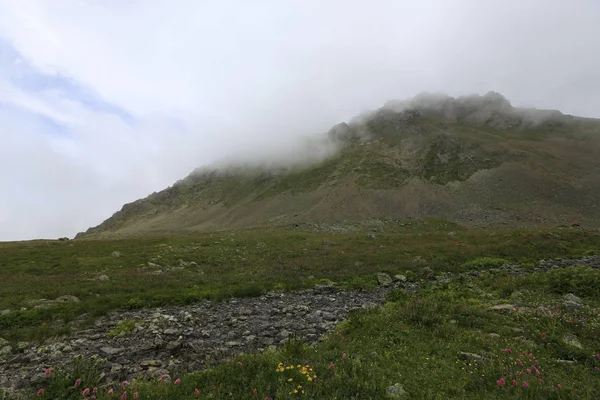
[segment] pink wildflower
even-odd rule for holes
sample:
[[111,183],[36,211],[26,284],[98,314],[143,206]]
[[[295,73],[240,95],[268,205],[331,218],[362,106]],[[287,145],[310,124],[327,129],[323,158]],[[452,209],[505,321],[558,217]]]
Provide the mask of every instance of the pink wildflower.
[[562,385],[561,384],[557,384],[557,389],[560,389],[558,390],[562,389]]
[[537,369],[535,369],[535,372],[537,376],[540,376],[541,375],[541,371]]
[[90,389],[88,388],[87,388],[83,390],[82,395],[83,397],[87,397],[90,393]]
[[528,388],[529,386],[529,385],[526,381],[525,382],[524,381],[522,385],[524,388]]
[[181,383],[181,379],[177,378],[174,383],[175,385],[179,385]]
[[80,386],[81,382],[81,379],[77,379],[75,382],[74,386],[76,387]]
[[239,362],[237,363],[238,367],[242,367],[243,363],[242,365],[242,362]]
[[343,359],[347,359],[347,354],[345,353],[343,353],[342,356]]
[[328,370],[330,370],[334,368],[334,364],[332,361],[328,367]]
[[531,372],[531,369],[528,369],[526,370],[527,374],[531,374],[532,370]]
[[129,386],[130,383],[128,381],[124,381],[123,383],[122,381],[122,386],[125,387]]
[[45,376],[48,377],[50,376],[52,371],[51,372],[51,368],[49,368],[45,370]]
[[128,392],[124,391],[121,396],[121,400],[126,400],[127,398],[127,393]]
[[525,351],[523,351],[522,354],[525,358],[527,356],[527,352]]
[[166,375],[162,375],[160,378],[161,381],[165,381],[166,377]]
[[518,381],[515,379],[513,379],[512,384],[512,385],[516,387],[518,385]]
[[600,354],[595,354],[594,357],[598,360],[600,360]]
[[39,397],[42,397],[44,395],[45,389],[41,388],[40,388],[37,393],[38,398]]
[[133,398],[136,399],[139,397],[139,393],[138,392],[134,392],[133,394]]
[[503,377],[496,381],[496,382],[499,387],[501,387],[505,385],[505,378]]
[[114,390],[112,388],[108,390],[108,395],[112,396],[114,394]]
[[531,352],[529,355],[529,359],[533,359],[533,355]]
[[538,379],[538,382],[542,384],[544,383],[544,380],[542,379]]
[[257,394],[257,390],[255,387],[253,390],[253,394],[255,397],[258,393]]
[[96,400],[96,396],[94,395],[93,394],[90,398],[90,400]]
[[539,361],[538,360],[534,360],[534,364],[537,365],[539,365]]
[[505,354],[512,354],[512,350],[509,348],[505,348],[504,351]]
[[200,395],[200,390],[196,388],[195,387],[194,392],[196,395]]
[[523,366],[523,362],[519,359],[517,359],[516,362],[519,366]]
[[93,393],[96,394],[97,394],[97,387],[94,387],[92,390]]

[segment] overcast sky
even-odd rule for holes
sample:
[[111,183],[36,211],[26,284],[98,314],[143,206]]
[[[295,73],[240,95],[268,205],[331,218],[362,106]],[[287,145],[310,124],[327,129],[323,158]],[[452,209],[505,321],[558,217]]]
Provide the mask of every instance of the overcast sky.
[[101,222],[126,203],[167,187],[196,168],[234,153],[261,154],[293,148],[297,137],[328,130],[330,126],[392,99],[404,99],[424,91],[443,92],[454,96],[498,90],[515,105],[557,109],[566,113],[600,117],[600,0],[369,0],[234,0],[0,0],[0,241],[69,236]]

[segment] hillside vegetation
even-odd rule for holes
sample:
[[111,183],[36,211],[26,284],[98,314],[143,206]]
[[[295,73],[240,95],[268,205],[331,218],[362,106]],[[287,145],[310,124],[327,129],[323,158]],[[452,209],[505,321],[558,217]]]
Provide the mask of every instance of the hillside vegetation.
[[575,221],[597,226],[600,220],[598,197],[600,188],[600,121],[564,115],[559,112],[515,108],[499,94],[456,98],[423,94],[407,102],[390,102],[380,109],[334,127],[328,133],[326,140],[338,146],[336,152],[320,162],[294,167],[264,168],[257,165],[198,170],[166,189],[126,205],[100,225],[78,237],[121,236],[255,228],[306,228],[333,231],[346,231],[382,220],[403,224],[407,219],[440,218],[468,227],[523,226],[569,224]]

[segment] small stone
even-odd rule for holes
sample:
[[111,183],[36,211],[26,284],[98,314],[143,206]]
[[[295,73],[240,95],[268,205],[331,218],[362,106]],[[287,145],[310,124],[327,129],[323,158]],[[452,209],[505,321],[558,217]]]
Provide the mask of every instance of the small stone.
[[8,345],[1,348],[0,349],[0,357],[2,357],[7,356],[11,354],[13,350],[11,346]]
[[454,237],[456,236],[456,232],[452,231],[448,233],[449,238],[450,237]]
[[488,308],[488,311],[505,312],[515,312],[516,310],[515,306],[511,304],[502,304],[494,306]]
[[496,333],[489,333],[488,336],[492,338],[499,338],[502,336]]
[[577,296],[572,293],[568,293],[563,296],[563,300],[565,301],[569,301],[577,303],[581,303],[582,300]]
[[10,343],[9,341],[5,339],[0,337],[0,347],[3,347],[9,345]]
[[571,311],[575,311],[580,309],[583,308],[583,305],[573,301],[567,300],[566,300],[563,302],[563,306],[566,310]]
[[70,295],[64,295],[55,299],[54,302],[59,303],[78,302],[80,302],[80,299],[78,297]]
[[576,361],[572,360],[556,359],[558,360],[555,360],[556,363],[566,365],[575,365],[576,363]]
[[118,251],[113,251],[111,254],[112,257],[115,258],[119,258],[121,255],[122,254]]
[[10,314],[11,310],[10,309],[6,309],[1,311],[0,312],[0,316],[5,316]]
[[101,351],[107,355],[112,356],[110,355],[115,355],[121,352],[122,350],[122,349],[105,346],[106,347],[101,347],[100,350]]
[[403,385],[399,383],[397,383],[393,385],[388,387],[387,392],[387,397],[391,399],[399,399],[404,398],[408,396],[408,392],[404,389]]
[[388,286],[392,284],[394,282],[393,281],[390,275],[386,273],[378,273],[377,275],[378,283],[383,286]]
[[490,359],[481,355],[473,353],[459,351],[458,354],[458,358],[461,359],[465,360],[482,361],[490,361]]
[[162,366],[162,362],[159,360],[146,360],[148,361],[144,361],[140,362],[140,366],[144,368],[153,367],[158,367]]
[[406,276],[401,274],[396,274],[398,275],[394,275],[394,277],[393,277],[396,282],[405,282],[407,281],[407,277]]
[[563,341],[568,345],[581,349],[583,348],[582,344],[576,336],[572,334],[568,334],[564,337]]
[[105,275],[101,275],[96,278],[96,279],[100,281],[108,281],[110,279],[109,276]]

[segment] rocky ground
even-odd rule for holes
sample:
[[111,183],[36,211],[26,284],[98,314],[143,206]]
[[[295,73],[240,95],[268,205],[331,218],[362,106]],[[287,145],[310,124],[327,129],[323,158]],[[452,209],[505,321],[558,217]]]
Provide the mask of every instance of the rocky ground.
[[[42,344],[19,343],[15,348],[0,337],[0,388],[22,389],[32,385],[46,370],[66,363],[78,355],[89,357],[96,356],[107,360],[105,367],[105,382],[172,376],[188,370],[199,370],[212,363],[222,361],[243,353],[260,351],[285,343],[292,335],[315,343],[356,309],[377,307],[385,301],[386,294],[394,287],[414,290],[418,288],[418,283],[407,282],[403,275],[392,277],[386,274],[378,274],[379,288],[374,291],[340,291],[330,285],[320,285],[313,289],[290,293],[271,293],[260,297],[237,299],[227,302],[206,302],[188,306],[151,309],[112,313],[97,320],[93,327],[79,331],[72,337],[59,339]],[[577,260],[543,260],[533,269],[524,269],[514,265],[505,265],[494,270],[509,271],[514,277],[522,274],[578,265],[600,268],[600,256],[593,256]],[[447,281],[455,277],[449,274],[434,276],[432,271],[426,267],[422,270],[424,279]],[[464,274],[477,276],[481,271],[472,271]],[[577,298],[564,300],[576,303]],[[515,307],[509,304],[496,307]]]

